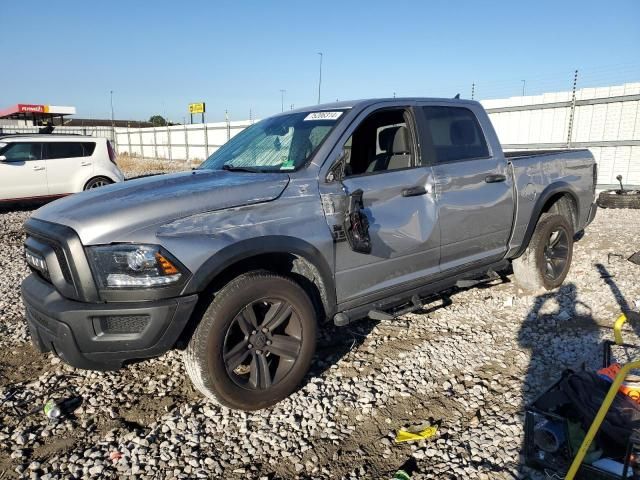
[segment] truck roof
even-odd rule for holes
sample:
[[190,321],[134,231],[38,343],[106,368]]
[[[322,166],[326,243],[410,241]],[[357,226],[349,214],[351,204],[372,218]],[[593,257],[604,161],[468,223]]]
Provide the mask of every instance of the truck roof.
[[[316,105],[308,106],[293,110],[293,112],[310,112],[323,110],[348,109],[357,107],[361,108],[365,108],[371,105],[388,102],[412,102],[416,101],[431,102],[445,102],[453,104],[478,104],[479,102],[473,100],[450,98],[424,97],[384,97],[382,98],[375,98],[340,101]],[[286,111],[283,113],[291,113]]]

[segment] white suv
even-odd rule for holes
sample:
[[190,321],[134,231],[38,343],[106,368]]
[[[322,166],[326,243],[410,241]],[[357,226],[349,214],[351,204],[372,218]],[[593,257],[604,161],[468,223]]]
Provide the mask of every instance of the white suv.
[[37,135],[18,135],[0,136],[0,202],[23,200],[46,200],[125,180],[124,176],[116,164],[116,154],[109,141],[105,138],[68,135],[39,134]]

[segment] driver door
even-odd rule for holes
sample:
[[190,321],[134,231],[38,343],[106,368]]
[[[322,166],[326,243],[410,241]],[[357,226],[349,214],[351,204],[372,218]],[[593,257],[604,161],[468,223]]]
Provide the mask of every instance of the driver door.
[[[407,107],[374,111],[346,133],[349,137],[344,144],[345,165],[343,180],[321,184],[323,207],[335,240],[335,276],[338,303],[363,303],[378,296],[388,296],[394,289],[404,290],[416,283],[421,283],[439,271],[440,239],[436,205],[432,195],[433,175],[430,166],[422,165],[412,110]],[[362,200],[360,211],[368,224],[369,253],[356,251],[347,239],[344,220],[351,195],[360,191]]]

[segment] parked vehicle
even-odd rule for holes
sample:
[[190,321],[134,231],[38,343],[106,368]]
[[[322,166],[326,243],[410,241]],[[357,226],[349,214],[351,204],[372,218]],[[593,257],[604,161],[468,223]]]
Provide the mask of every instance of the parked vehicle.
[[32,200],[48,200],[117,182],[123,181],[124,177],[117,165],[115,152],[108,140],[104,138],[68,135],[38,134],[34,135],[10,135],[0,137],[0,202]]
[[238,134],[194,171],[137,180],[57,201],[35,212],[27,222],[26,258],[33,272],[21,286],[32,337],[42,351],[53,351],[73,366],[92,369],[116,369],[129,361],[154,356],[173,348],[184,349],[185,368],[198,391],[229,407],[250,410],[271,406],[294,391],[309,368],[315,348],[317,323],[331,318],[339,326],[363,317],[388,318],[421,304],[428,296],[468,279],[513,265],[516,279],[524,289],[551,289],[560,286],[570,267],[574,235],[594,219],[596,164],[587,149],[504,155],[488,117],[479,103],[471,101],[414,98],[341,102],[284,113],[261,121]]

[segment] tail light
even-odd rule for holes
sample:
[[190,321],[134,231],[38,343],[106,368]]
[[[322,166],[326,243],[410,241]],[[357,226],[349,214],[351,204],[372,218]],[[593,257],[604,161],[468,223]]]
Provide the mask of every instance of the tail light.
[[593,167],[593,187],[592,185],[594,195],[595,195],[596,187],[598,179],[598,167],[597,163],[594,162]]
[[111,144],[109,140],[107,140],[107,147],[109,158],[112,163],[117,166],[117,157],[116,153]]

